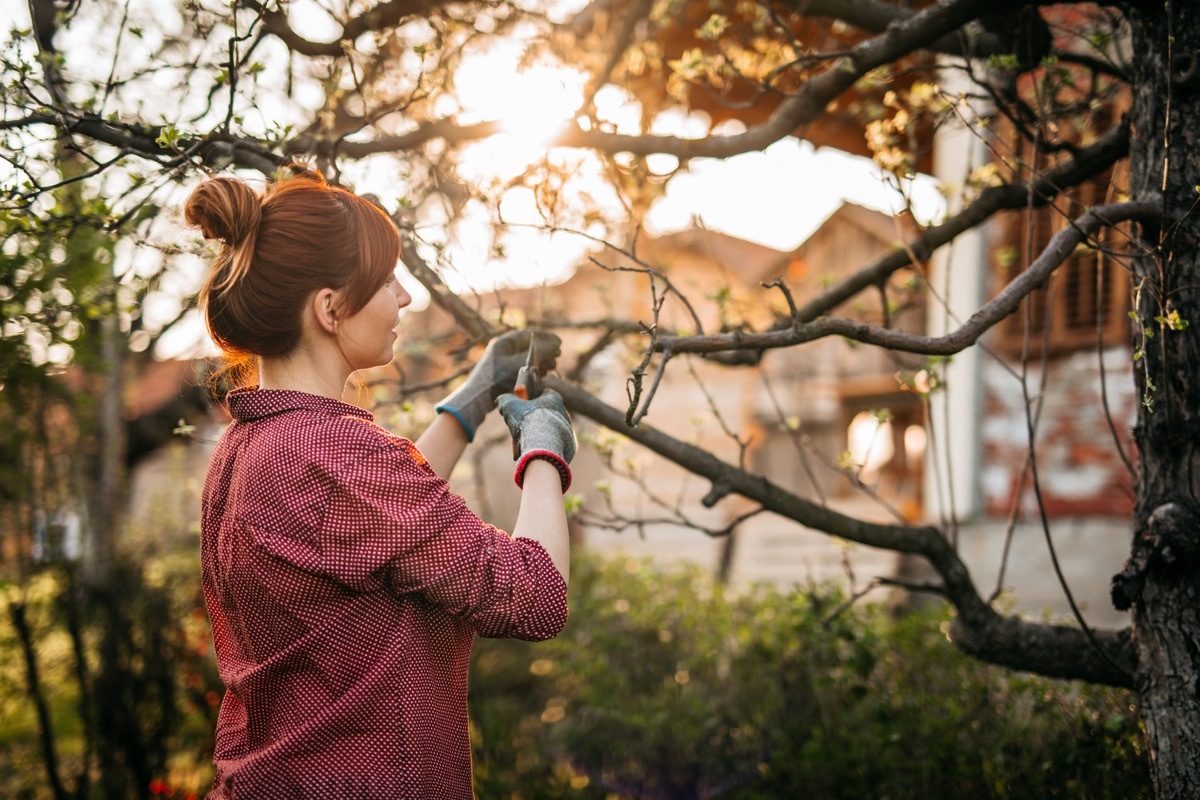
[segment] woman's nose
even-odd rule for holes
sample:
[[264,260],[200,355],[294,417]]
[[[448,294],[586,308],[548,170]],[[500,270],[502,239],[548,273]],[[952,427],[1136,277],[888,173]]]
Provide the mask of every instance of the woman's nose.
[[412,297],[402,285],[398,281],[394,284],[395,290],[395,294],[399,308],[404,308],[412,302]]

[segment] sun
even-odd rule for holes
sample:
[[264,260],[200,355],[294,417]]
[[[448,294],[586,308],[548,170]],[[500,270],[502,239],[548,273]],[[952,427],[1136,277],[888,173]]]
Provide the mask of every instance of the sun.
[[469,55],[455,73],[455,82],[462,117],[499,122],[502,132],[490,138],[478,157],[492,160],[492,168],[517,167],[523,168],[545,152],[546,147],[573,117],[582,104],[586,77],[579,71],[566,66],[543,63],[521,64],[521,47],[519,42],[499,42],[486,51]]

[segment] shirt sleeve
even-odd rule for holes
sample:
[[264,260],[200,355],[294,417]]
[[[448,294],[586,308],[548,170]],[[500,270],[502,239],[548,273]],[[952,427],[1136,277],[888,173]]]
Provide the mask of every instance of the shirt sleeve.
[[317,533],[321,571],[355,591],[385,589],[398,594],[419,594],[448,613],[470,620],[480,636],[536,640],[554,637],[565,624],[567,614],[566,585],[544,548],[534,540],[514,538],[479,519],[428,465],[413,443],[398,439],[348,465],[337,477]]

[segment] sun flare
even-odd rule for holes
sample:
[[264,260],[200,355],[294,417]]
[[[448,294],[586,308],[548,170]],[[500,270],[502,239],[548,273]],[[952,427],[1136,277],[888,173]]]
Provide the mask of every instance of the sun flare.
[[498,122],[503,131],[489,148],[489,157],[500,155],[503,160],[522,160],[527,164],[545,150],[545,146],[558,134],[582,104],[585,76],[577,70],[546,64],[521,65],[519,48],[515,46],[496,46],[484,53],[475,54],[464,61],[454,77],[463,116]]

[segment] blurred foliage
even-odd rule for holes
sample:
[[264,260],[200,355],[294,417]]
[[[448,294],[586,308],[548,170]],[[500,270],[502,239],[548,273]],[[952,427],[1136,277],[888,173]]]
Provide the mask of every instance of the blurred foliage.
[[[1151,798],[1147,761],[1131,693],[1081,684],[1051,681],[980,664],[958,653],[939,632],[947,622],[944,610],[902,611],[862,605],[834,614],[842,599],[822,590],[782,592],[764,586],[734,593],[700,571],[659,571],[637,560],[597,563],[584,556],[573,566],[571,620],[561,636],[547,643],[478,640],[471,675],[471,709],[477,797],[490,798],[830,798]],[[85,658],[95,661],[102,642],[121,642],[120,672],[90,680],[91,704],[82,707],[67,612],[69,573],[49,568],[27,583],[18,599],[15,585],[5,586],[4,603],[23,602],[34,634],[44,696],[49,703],[63,786],[77,789],[88,730],[119,742],[110,765],[92,759],[89,797],[200,797],[210,785],[213,725],[222,688],[213,661],[193,551],[187,551],[124,567],[121,598],[95,598],[82,612]],[[51,797],[17,637],[6,612],[0,625],[0,796],[17,798]]]
[[[31,799],[59,796],[121,798],[168,796],[184,799],[202,796],[211,784],[213,733],[221,686],[211,651],[208,623],[203,610],[195,553],[190,551],[137,563],[128,558],[118,567],[110,588],[85,588],[65,566],[47,567],[21,583],[9,582],[0,586],[3,617],[0,621],[0,711],[6,723],[0,729],[0,796]],[[22,611],[37,660],[39,683],[36,690],[48,708],[58,787],[53,786],[19,634],[11,616],[14,606]]]
[[637,560],[598,565],[583,560],[573,568],[571,621],[557,640],[536,644],[491,639],[477,642],[471,684],[477,795],[488,798],[808,798],[1080,798],[1150,798],[1148,766],[1132,693],[1024,675],[972,661],[945,640],[946,610],[901,611],[861,605],[834,615],[840,598],[816,589],[783,593],[766,587],[734,593],[699,572],[662,573]]

